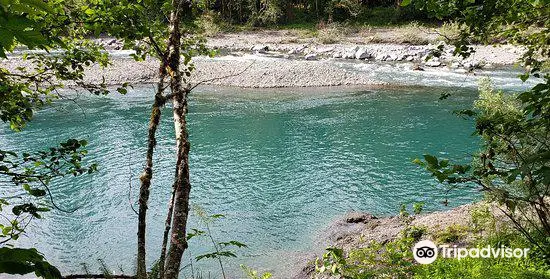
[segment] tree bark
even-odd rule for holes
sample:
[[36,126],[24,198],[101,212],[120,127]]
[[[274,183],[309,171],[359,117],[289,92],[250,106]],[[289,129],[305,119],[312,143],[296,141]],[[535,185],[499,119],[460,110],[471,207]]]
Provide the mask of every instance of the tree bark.
[[172,219],[173,225],[170,238],[170,245],[166,260],[164,278],[167,279],[177,279],[179,274],[181,259],[187,246],[186,235],[186,227],[189,210],[189,196],[191,188],[189,177],[189,151],[190,147],[186,123],[187,103],[188,89],[182,86],[182,75],[180,69],[180,50],[181,44],[180,21],[179,16],[183,6],[188,4],[181,0],[172,0],[172,11],[170,17],[170,35],[168,47],[168,57],[170,80],[170,87],[172,92],[173,112],[177,151],[175,181],[173,185],[174,195],[174,205]]
[[146,162],[144,170],[140,177],[141,186],[140,187],[139,206],[138,217],[138,240],[137,263],[137,279],[147,279],[146,254],[146,216],[148,205],[147,207],[150,191],[151,181],[153,173],[153,155],[156,144],[156,131],[160,121],[161,115],[161,107],[165,104],[164,96],[162,95],[164,87],[164,81],[166,74],[166,62],[161,62],[159,73],[160,79],[157,86],[157,90],[152,108],[148,132],[148,145],[146,157]]
[[[163,236],[163,241],[161,251],[161,253],[158,264],[159,274],[159,279],[163,279],[164,277],[165,271],[165,267],[166,253],[171,226],[173,211],[174,203],[175,189],[173,189],[171,197],[169,203],[168,211],[167,213],[167,217],[165,221],[165,228]],[[176,177],[175,181],[178,178]],[[176,173],[177,175],[177,171],[176,169]]]

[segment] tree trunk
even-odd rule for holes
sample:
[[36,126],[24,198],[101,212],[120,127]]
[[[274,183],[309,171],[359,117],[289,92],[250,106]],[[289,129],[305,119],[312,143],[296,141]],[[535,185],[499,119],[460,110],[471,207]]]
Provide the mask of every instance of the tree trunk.
[[146,254],[146,217],[147,207],[150,191],[151,182],[153,171],[153,155],[156,144],[156,138],[155,136],[158,125],[160,121],[161,113],[160,109],[164,104],[164,98],[162,94],[164,86],[164,78],[166,74],[165,70],[166,64],[162,61],[159,71],[160,78],[155,96],[155,99],[152,108],[148,132],[148,145],[146,157],[146,162],[144,170],[140,177],[141,186],[140,187],[139,206],[138,219],[138,240],[137,263],[137,279],[147,279]]
[[[166,253],[168,241],[169,234],[170,232],[173,212],[175,192],[175,188],[172,192],[171,198],[169,202],[168,212],[167,213],[167,217],[165,221],[165,228],[163,236],[163,241],[161,251],[161,253],[158,264],[159,275],[158,278],[160,279],[164,279],[165,267]],[[176,173],[177,175],[177,171],[176,169]]]
[[181,42],[180,23],[179,15],[184,5],[189,5],[181,0],[172,0],[172,11],[170,17],[170,35],[168,47],[169,51],[168,53],[169,73],[171,77],[170,84],[172,93],[173,111],[177,152],[175,181],[173,187],[175,192],[174,197],[174,204],[172,220],[172,230],[170,240],[170,245],[166,260],[164,278],[167,279],[177,279],[179,274],[181,259],[187,246],[186,235],[186,227],[189,210],[189,196],[191,188],[189,177],[189,153],[190,145],[188,139],[188,134],[186,124],[187,102],[188,89],[182,86],[182,75],[180,69],[180,46]]

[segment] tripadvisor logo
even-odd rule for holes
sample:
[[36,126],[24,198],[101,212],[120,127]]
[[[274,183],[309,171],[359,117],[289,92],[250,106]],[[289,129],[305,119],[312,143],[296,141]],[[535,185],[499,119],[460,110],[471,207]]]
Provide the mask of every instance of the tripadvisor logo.
[[489,245],[482,248],[461,248],[456,245],[451,246],[447,245],[440,245],[438,248],[432,241],[426,240],[422,240],[415,244],[412,250],[414,259],[421,264],[429,264],[434,262],[438,256],[438,252],[442,258],[455,258],[459,260],[469,257],[470,258],[526,258],[530,248],[515,248],[515,249],[503,246],[496,248],[492,247]]
[[413,256],[416,261],[421,264],[429,264],[435,261],[437,257],[438,251],[437,247],[432,241],[426,240],[425,240],[417,242],[413,248]]

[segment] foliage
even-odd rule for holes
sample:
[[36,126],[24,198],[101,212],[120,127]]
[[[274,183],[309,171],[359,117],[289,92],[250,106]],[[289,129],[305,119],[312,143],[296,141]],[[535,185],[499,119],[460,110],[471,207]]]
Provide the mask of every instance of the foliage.
[[31,197],[38,198],[38,202],[16,198],[6,198],[0,199],[0,209],[3,209],[2,205],[11,207],[11,211],[14,217],[13,219],[6,218],[0,225],[2,231],[0,234],[0,243],[4,243],[10,240],[16,240],[30,221],[34,218],[41,218],[41,212],[49,211],[49,206],[43,203],[41,197],[49,195],[51,202],[51,206],[56,206],[50,191],[49,186],[53,179],[68,176],[78,176],[84,174],[91,173],[97,170],[97,164],[91,164],[88,166],[83,165],[83,159],[87,152],[84,148],[88,143],[84,140],[79,140],[71,139],[66,142],[61,143],[59,147],[53,147],[45,151],[40,151],[34,154],[24,153],[20,156],[13,152],[0,150],[0,176],[6,177],[10,179],[12,184],[16,186],[21,186],[24,191]]
[[[529,257],[525,258],[464,258],[460,260],[449,258],[438,258],[434,263],[427,265],[419,265],[415,268],[413,278],[447,278],[477,278],[481,279],[488,278],[550,278],[550,266],[542,259],[530,251]],[[532,247],[530,243],[520,234],[514,231],[505,231],[494,231],[489,235],[475,242],[472,246],[481,248],[489,246],[493,247],[499,247],[503,245],[507,247]]]
[[[18,67],[14,72],[0,67],[0,91],[2,95],[0,102],[0,119],[5,122],[9,122],[12,129],[18,131],[24,127],[25,123],[32,119],[33,111],[61,96],[57,90],[63,86],[62,81],[72,81],[96,94],[106,94],[108,91],[105,84],[93,85],[84,82],[84,67],[96,63],[102,66],[108,65],[108,55],[104,52],[102,47],[85,39],[81,35],[81,28],[75,23],[83,20],[78,14],[68,11],[64,6],[62,1],[53,1],[47,2],[28,0],[0,2],[0,27],[3,31],[0,43],[0,59],[6,57],[6,52],[12,52],[17,44],[25,45],[29,49],[41,49],[48,52],[53,48],[58,48],[64,51],[58,54],[45,53],[24,54],[23,59],[27,60],[32,67]],[[62,39],[60,35],[66,36],[71,39]]]
[[40,32],[44,27],[43,22],[37,19],[44,16],[46,12],[51,13],[55,10],[49,5],[41,1],[24,0],[14,1],[4,1],[0,2],[0,28],[2,31],[2,35],[0,38],[0,57],[6,58],[6,51],[12,51],[18,41],[31,49],[37,48],[46,49],[55,41],[59,42],[55,37],[51,37],[46,33]]
[[[494,247],[519,247],[532,249],[528,258],[465,258],[460,260],[453,258],[438,258],[434,263],[427,265],[419,265],[414,262],[411,249],[416,242],[426,237],[427,229],[423,227],[407,226],[400,234],[398,238],[386,243],[372,242],[362,248],[353,248],[347,253],[338,248],[328,248],[322,259],[316,259],[316,272],[327,273],[347,278],[458,278],[550,278],[550,267],[540,255],[532,244],[525,237],[514,230],[508,230],[504,227],[498,229],[487,231],[485,236],[480,236],[467,246],[482,248],[489,246]],[[436,231],[434,235],[453,235],[452,239],[438,239],[446,244],[455,241],[456,232],[463,236],[467,228],[463,227],[455,227],[442,231]],[[480,212],[472,212],[474,216]],[[491,215],[486,218],[495,218]]]
[[61,274],[58,269],[48,263],[40,253],[35,249],[26,249],[16,248],[0,247],[0,273],[24,275],[29,273],[33,273],[37,276],[47,279],[56,279],[61,278]]
[[[421,214],[424,208],[425,203],[423,202],[416,202],[412,204],[413,213],[414,215],[418,215]],[[411,217],[411,215],[408,209],[407,208],[407,204],[401,204],[399,211],[399,216],[404,217]],[[408,221],[412,220],[412,218],[409,218]]]
[[399,28],[400,31],[402,35],[402,39],[400,43],[405,43],[419,45],[424,45],[430,43],[430,39],[424,34],[420,24],[418,22],[414,21],[410,23]]
[[530,235],[539,231],[550,237],[550,211],[547,197],[550,185],[550,151],[547,144],[550,140],[548,131],[550,127],[550,105],[548,94],[548,78],[545,84],[536,85],[532,90],[516,96],[508,95],[493,89],[488,80],[483,81],[480,86],[480,97],[474,106],[474,110],[462,111],[461,114],[474,116],[476,124],[476,132],[483,140],[483,150],[475,156],[471,165],[451,165],[448,160],[440,160],[430,155],[425,155],[423,160],[415,160],[416,163],[424,167],[440,182],[448,185],[447,191],[463,186],[479,186],[486,194],[487,199],[503,206],[503,211],[514,223],[517,229],[543,251],[550,251],[548,239],[538,242]]
[[355,18],[361,13],[363,8],[361,2],[353,0],[331,0],[326,4],[325,13],[328,18],[329,22],[335,21],[340,22],[350,18]]
[[204,13],[204,14],[200,16],[196,23],[197,25],[200,29],[201,33],[205,35],[207,37],[214,37],[219,34],[222,30],[222,29],[218,23],[220,21],[216,16],[214,13]]
[[241,268],[245,273],[248,279],[268,279],[272,277],[272,274],[268,272],[265,272],[261,274],[258,274],[258,271],[255,270],[245,265],[241,264],[240,266]]
[[[21,59],[26,60],[30,66],[10,70],[0,67],[0,119],[9,124],[12,130],[19,131],[33,118],[34,111],[62,96],[58,89],[63,87],[64,82],[71,81],[95,94],[107,94],[106,84],[91,85],[84,82],[84,68],[93,64],[108,65],[108,57],[101,47],[83,38],[78,22],[83,20],[82,15],[77,13],[62,1],[13,0],[15,1],[0,1],[0,28],[2,32],[0,39],[0,59],[6,58],[6,54],[14,51],[19,46],[43,51],[24,54]],[[42,218],[43,213],[53,208],[67,212],[57,206],[50,191],[51,184],[58,178],[87,174],[97,171],[97,165],[93,164],[88,165],[84,163],[86,140],[69,139],[58,146],[42,151],[27,153],[18,153],[8,150],[0,150],[0,176],[6,178],[3,187],[13,195],[0,197],[0,210],[3,218],[0,224],[0,243],[7,246],[2,248],[0,257],[1,265],[0,272],[15,274],[25,274],[34,272],[36,276],[47,278],[60,278],[60,273],[56,268],[47,263],[39,252],[33,249],[25,249],[11,248],[33,219]],[[124,92],[124,85],[119,92]],[[54,48],[57,52],[49,52]]]
[[465,237],[469,234],[469,230],[468,227],[460,225],[454,224],[452,225],[447,227],[442,231],[440,231],[435,234],[435,238],[438,244],[439,243],[455,243]]
[[[191,229],[191,232],[187,233],[187,241],[199,237],[206,237],[210,242],[214,251],[196,256],[194,260],[199,261],[205,259],[213,259],[218,261],[223,277],[226,278],[224,267],[222,260],[224,258],[236,258],[237,256],[231,248],[247,248],[248,246],[241,242],[233,240],[229,241],[216,241],[211,229],[212,224],[217,220],[226,217],[222,214],[208,214],[201,206],[194,206],[195,215],[200,219],[206,230]],[[253,270],[242,268],[251,271]]]
[[328,273],[334,275],[339,275],[343,278],[401,278],[408,277],[413,270],[414,266],[412,262],[413,257],[411,248],[426,232],[426,227],[407,226],[396,239],[383,244],[383,243],[373,241],[368,243],[366,247],[352,249],[346,256],[342,249],[333,247],[325,249],[328,251],[322,257],[315,260],[316,271],[320,273]]
[[446,21],[448,22],[443,23],[441,27],[437,30],[438,36],[438,40],[441,40],[448,44],[451,44],[456,42],[460,40],[460,37],[463,32],[464,25],[462,25],[456,22],[450,21]]
[[399,2],[390,0],[361,1],[351,0],[235,0],[225,0],[216,2],[211,0],[202,0],[197,2],[198,11],[203,14],[215,14],[220,19],[215,22],[221,24],[244,24],[255,27],[262,26],[275,26],[283,24],[302,24],[324,22],[333,22],[344,23],[351,22],[379,26],[393,25],[397,23],[415,20],[429,20],[425,11],[421,11],[413,7],[398,7]]
[[459,38],[455,42],[456,48],[455,53],[468,56],[471,52],[465,47],[472,36],[483,43],[493,43],[492,38],[499,37],[511,43],[523,45],[528,48],[522,59],[533,75],[540,70],[542,63],[540,57],[550,57],[550,45],[548,41],[548,28],[550,20],[547,16],[550,12],[550,6],[545,1],[535,0],[519,0],[515,1],[501,0],[480,1],[462,0],[441,1],[437,0],[403,0],[401,6],[412,6],[419,10],[424,11],[440,19],[451,19],[465,28],[461,30]]
[[327,25],[323,28],[320,28],[317,33],[317,37],[320,42],[324,44],[330,44],[337,43],[341,38],[341,36],[346,34],[345,27],[339,24],[332,23]]

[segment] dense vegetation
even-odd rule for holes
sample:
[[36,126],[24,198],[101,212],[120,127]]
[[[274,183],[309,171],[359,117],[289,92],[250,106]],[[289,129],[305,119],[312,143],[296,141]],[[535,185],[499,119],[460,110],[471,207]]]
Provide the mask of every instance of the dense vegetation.
[[227,21],[233,24],[247,24],[253,26],[265,26],[279,24],[308,23],[317,23],[321,21],[332,22],[354,21],[359,22],[364,21],[368,22],[370,17],[385,21],[385,24],[394,24],[406,20],[429,20],[429,14],[413,7],[401,7],[399,0],[358,1],[354,0],[310,0],[300,1],[278,0],[225,0],[211,1],[200,1],[197,7],[201,13],[215,16],[220,20]]
[[[460,34],[454,42],[456,46],[455,54],[467,57],[474,51],[468,45],[471,36],[481,38],[480,42],[495,43],[486,38],[500,37],[509,42],[525,45],[528,49],[520,61],[525,68],[525,72],[520,79],[537,78],[539,83],[530,90],[514,95],[495,90],[488,81],[481,82],[479,90],[480,94],[473,108],[457,111],[457,115],[474,120],[477,135],[482,139],[483,145],[470,164],[454,164],[449,160],[426,154],[423,160],[415,159],[415,163],[425,168],[440,183],[445,193],[461,187],[475,187],[483,191],[485,200],[493,210],[488,210],[485,218],[491,222],[480,224],[471,224],[471,228],[481,227],[485,234],[467,242],[472,248],[490,244],[494,246],[505,245],[530,248],[531,253],[527,259],[468,259],[464,260],[440,259],[429,265],[414,265],[410,246],[422,236],[434,239],[438,244],[455,243],[465,236],[476,236],[476,231],[457,229],[442,238],[435,235],[427,235],[424,228],[408,227],[398,239],[384,245],[374,243],[366,249],[353,249],[346,254],[336,248],[331,248],[317,268],[323,272],[329,271],[347,278],[396,278],[400,277],[425,278],[550,278],[550,155],[550,121],[550,77],[546,63],[550,57],[549,6],[543,1],[450,1],[443,3],[439,1],[411,1],[402,2],[427,11],[439,18],[451,17],[462,26]],[[449,94],[442,94],[441,99],[449,98]],[[495,227],[496,220],[505,222]]]

